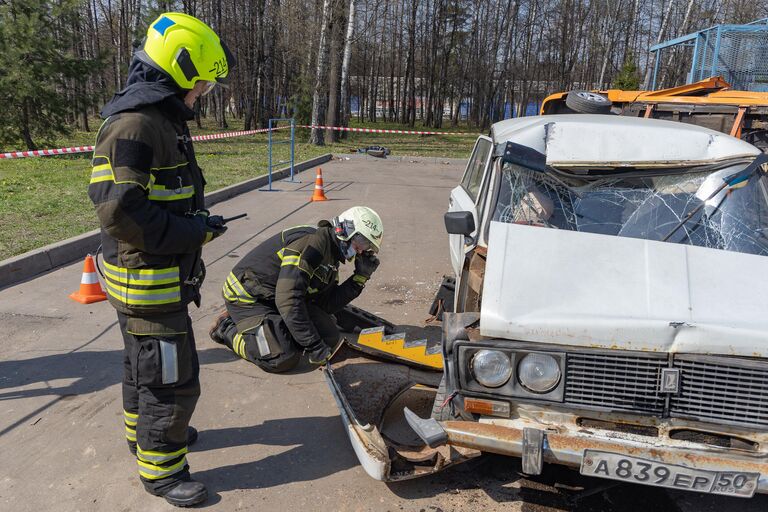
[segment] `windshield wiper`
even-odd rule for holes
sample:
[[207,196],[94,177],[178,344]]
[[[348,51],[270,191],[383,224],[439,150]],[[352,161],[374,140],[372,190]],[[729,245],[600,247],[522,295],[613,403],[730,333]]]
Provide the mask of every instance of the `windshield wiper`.
[[682,227],[686,224],[700,211],[705,207],[708,201],[715,197],[727,187],[736,185],[751,178],[761,167],[764,163],[768,162],[768,156],[761,154],[748,166],[745,169],[725,178],[723,184],[718,187],[705,199],[695,208],[690,212],[665,236],[660,241],[667,241],[671,237]]

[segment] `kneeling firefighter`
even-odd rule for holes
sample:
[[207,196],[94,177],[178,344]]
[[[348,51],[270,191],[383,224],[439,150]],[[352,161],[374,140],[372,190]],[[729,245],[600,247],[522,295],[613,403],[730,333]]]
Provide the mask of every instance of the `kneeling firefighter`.
[[[371,208],[356,206],[345,211],[331,221],[321,221],[317,227],[301,226],[288,229],[269,238],[247,254],[231,271],[222,289],[227,309],[218,318],[210,333],[213,340],[228,347],[238,355],[268,372],[284,372],[296,366],[303,350],[312,364],[323,364],[328,360],[340,337],[335,321],[331,315],[341,310],[361,293],[367,281],[380,264],[377,257],[383,234],[381,218]],[[339,265],[354,259],[354,274],[339,285]]]
[[198,433],[188,425],[200,394],[199,367],[192,326],[187,310],[189,302],[199,303],[204,270],[200,247],[226,231],[222,217],[209,215],[204,208],[204,178],[196,160],[186,122],[193,118],[196,98],[225,81],[235,60],[215,32],[200,20],[180,13],[164,13],[150,25],[143,47],[132,58],[126,86],[102,109],[103,124],[96,139],[91,178],[88,192],[100,220],[105,282],[110,302],[115,307],[124,341],[123,401],[125,430],[130,450],[136,455],[139,475],[146,490],[177,506],[191,506],[208,498],[205,485],[190,478],[186,454]]

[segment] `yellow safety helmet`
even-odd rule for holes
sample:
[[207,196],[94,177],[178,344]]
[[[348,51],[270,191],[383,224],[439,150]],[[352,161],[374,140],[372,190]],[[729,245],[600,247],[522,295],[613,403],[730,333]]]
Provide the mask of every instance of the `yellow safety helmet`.
[[234,57],[218,35],[207,25],[195,17],[181,13],[171,12],[160,15],[149,27],[142,49],[136,52],[136,57],[147,64],[169,75],[180,88],[187,90],[192,89],[197,81],[202,80],[227,86],[229,71],[235,64]]

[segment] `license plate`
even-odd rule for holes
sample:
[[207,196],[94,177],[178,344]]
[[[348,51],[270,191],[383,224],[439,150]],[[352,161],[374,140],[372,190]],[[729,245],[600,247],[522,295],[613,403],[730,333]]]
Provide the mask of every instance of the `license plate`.
[[644,459],[594,450],[584,450],[580,473],[584,475],[654,486],[707,493],[744,497],[751,497],[756,490],[759,473],[752,473],[729,471],[715,471],[701,470]]

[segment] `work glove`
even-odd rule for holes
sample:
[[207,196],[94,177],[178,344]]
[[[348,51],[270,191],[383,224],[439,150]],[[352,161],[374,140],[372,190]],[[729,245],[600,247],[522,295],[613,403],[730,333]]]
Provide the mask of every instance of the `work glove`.
[[209,210],[198,210],[194,215],[194,219],[201,223],[206,232],[204,241],[203,243],[205,244],[216,238],[226,232],[227,228],[223,221],[223,217],[218,215],[210,215]]
[[317,342],[317,348],[311,351],[307,351],[309,358],[309,363],[315,365],[323,365],[327,363],[331,356],[333,352],[326,344],[322,342]]
[[370,252],[366,252],[355,256],[355,267],[354,276],[356,281],[364,284],[369,279],[379,266],[380,261],[374,253]]

